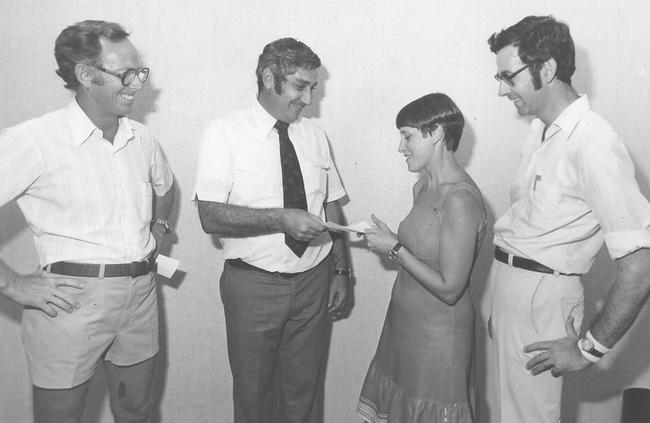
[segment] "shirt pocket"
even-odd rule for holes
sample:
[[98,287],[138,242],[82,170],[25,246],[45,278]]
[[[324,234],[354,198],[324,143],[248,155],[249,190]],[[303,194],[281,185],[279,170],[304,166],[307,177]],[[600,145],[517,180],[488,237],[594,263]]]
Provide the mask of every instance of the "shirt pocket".
[[325,163],[321,160],[305,159],[301,164],[301,170],[303,175],[303,179],[307,196],[313,196],[325,198],[328,190],[328,175],[327,171],[328,169]]
[[259,207],[282,207],[282,178],[280,165],[274,166],[267,161],[253,158],[246,161],[241,161],[235,164],[233,171],[233,182],[229,198],[229,202],[237,205]]
[[552,210],[556,207],[577,194],[574,188],[576,179],[575,170],[571,165],[566,158],[554,158],[554,160],[543,168],[538,168],[534,174],[530,175],[529,188],[531,197],[536,203],[546,207],[550,204]]

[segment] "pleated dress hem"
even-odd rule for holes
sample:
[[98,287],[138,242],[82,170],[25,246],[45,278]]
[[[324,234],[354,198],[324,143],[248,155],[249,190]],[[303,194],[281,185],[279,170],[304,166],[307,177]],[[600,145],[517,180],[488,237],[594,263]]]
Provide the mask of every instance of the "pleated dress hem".
[[356,412],[358,416],[368,423],[473,423],[473,409],[468,401],[444,404],[432,400],[411,398],[405,391],[398,386],[373,363],[363,387]]

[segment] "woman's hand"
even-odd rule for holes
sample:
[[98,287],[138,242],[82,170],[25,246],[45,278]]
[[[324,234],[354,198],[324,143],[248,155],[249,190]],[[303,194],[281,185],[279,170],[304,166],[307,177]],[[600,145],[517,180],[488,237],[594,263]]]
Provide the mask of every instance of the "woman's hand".
[[369,249],[375,253],[380,254],[387,254],[395,245],[398,241],[397,235],[391,231],[387,225],[373,214],[371,217],[373,222],[376,226],[366,230],[364,236],[367,242]]

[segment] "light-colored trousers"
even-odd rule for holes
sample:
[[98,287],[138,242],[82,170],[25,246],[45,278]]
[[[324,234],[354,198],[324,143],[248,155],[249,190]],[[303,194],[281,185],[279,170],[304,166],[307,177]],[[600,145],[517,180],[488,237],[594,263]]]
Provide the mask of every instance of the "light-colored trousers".
[[579,333],[583,318],[583,288],[578,276],[570,276],[546,274],[515,268],[494,259],[481,305],[481,315],[488,326],[487,349],[487,387],[486,398],[489,409],[490,423],[560,423],[562,377],[552,377],[550,370],[533,377],[525,367],[527,361],[539,352],[523,353],[524,346],[530,343],[566,337],[566,319],[573,315],[575,328]]

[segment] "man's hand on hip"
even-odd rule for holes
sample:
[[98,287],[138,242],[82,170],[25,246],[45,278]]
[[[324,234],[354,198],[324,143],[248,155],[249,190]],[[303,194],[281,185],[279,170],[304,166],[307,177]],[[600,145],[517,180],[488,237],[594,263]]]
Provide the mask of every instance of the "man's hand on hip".
[[549,341],[536,342],[525,346],[523,351],[527,353],[535,351],[542,351],[529,360],[526,365],[526,369],[530,370],[532,375],[537,375],[549,370],[554,377],[558,377],[568,372],[581,370],[587,367],[591,364],[580,352],[577,345],[578,337],[573,324],[573,317],[569,316],[566,323],[567,337]]
[[83,290],[86,284],[75,279],[62,277],[44,277],[33,274],[29,275],[17,275],[7,285],[2,293],[9,298],[18,303],[30,307],[38,308],[51,317],[56,317],[58,313],[57,309],[65,311],[69,313],[80,307],[79,303],[74,297],[59,288],[65,286]]

